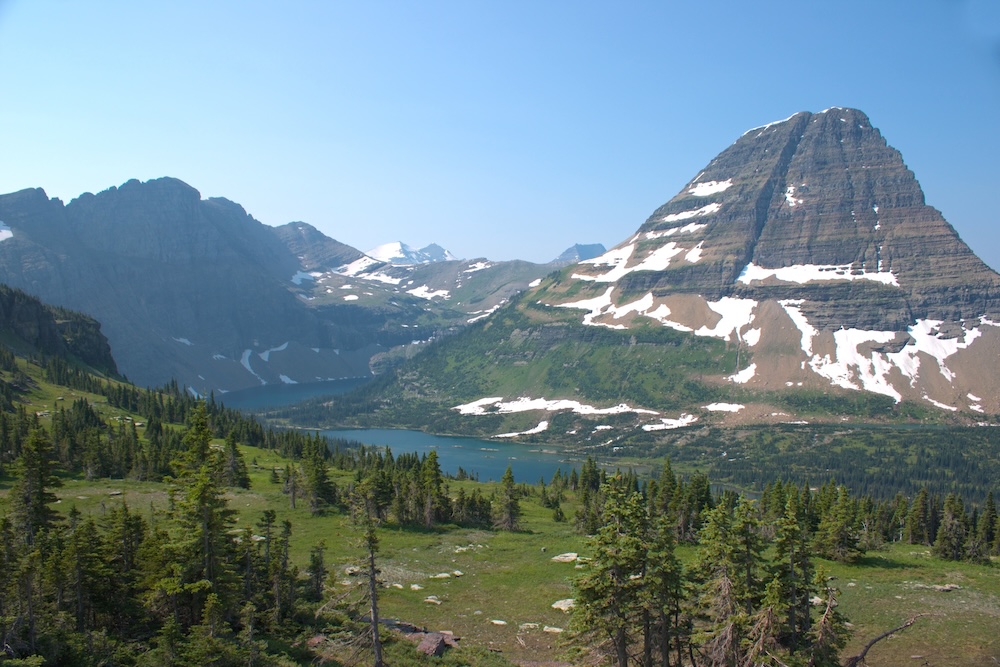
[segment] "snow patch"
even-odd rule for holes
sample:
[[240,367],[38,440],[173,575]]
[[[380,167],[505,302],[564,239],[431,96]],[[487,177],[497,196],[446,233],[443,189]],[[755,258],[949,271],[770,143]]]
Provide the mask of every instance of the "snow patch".
[[734,374],[727,377],[728,380],[734,383],[740,384],[744,384],[750,381],[755,376],[756,368],[756,363],[751,363],[748,367]]
[[488,317],[493,313],[497,311],[506,301],[505,300],[498,304],[487,310],[483,311],[475,311],[469,314],[477,315],[467,320],[467,323],[470,324]]
[[812,341],[818,333],[817,329],[811,325],[801,311],[799,307],[805,301],[800,299],[798,300],[780,300],[779,303],[801,333],[801,338],[800,347],[807,356],[812,356]]
[[[866,343],[888,343],[896,337],[895,332],[861,330],[851,328],[834,332],[836,361],[832,360],[829,355],[815,356],[809,361],[810,367],[818,374],[830,380],[832,384],[847,389],[858,390],[862,389],[891,397],[897,402],[901,401],[902,397],[889,381],[887,375],[894,366],[886,353],[871,352],[870,357],[857,351],[859,346]],[[856,384],[855,377],[861,385]]]
[[297,382],[289,377],[283,374],[279,375],[279,377],[282,383],[290,385],[295,384],[297,384]]
[[359,300],[360,296],[353,294],[349,294],[351,295],[347,295],[343,296],[343,300],[346,301],[355,301]]
[[706,302],[709,308],[723,317],[711,330],[705,325],[695,331],[695,335],[717,337],[729,341],[734,332],[740,340],[740,329],[750,324],[754,318],[753,311],[759,302],[752,299],[744,299],[733,297],[723,297],[717,302]]
[[422,285],[413,289],[407,290],[407,293],[417,297],[429,300],[436,298],[450,299],[450,292],[447,290],[432,290],[426,285]]
[[919,352],[923,352],[932,357],[937,361],[940,372],[950,383],[956,376],[946,365],[944,360],[962,349],[968,348],[974,340],[982,334],[978,328],[964,331],[963,338],[943,338],[939,330],[942,320],[918,320],[907,329],[913,344],[907,344],[900,352],[887,355],[911,381],[911,386],[915,385],[920,365]]
[[[626,329],[625,325],[597,322],[597,317],[608,316],[618,319],[631,312],[651,318],[672,329],[697,335],[715,337],[730,340],[734,331],[740,340],[740,330],[750,324],[754,318],[752,311],[757,305],[756,300],[724,297],[717,302],[707,302],[709,308],[722,315],[722,319],[711,329],[704,326],[695,331],[690,327],[669,319],[670,309],[664,304],[655,305],[652,293],[648,293],[634,302],[620,306],[614,306],[611,296],[615,288],[611,286],[600,296],[575,302],[555,305],[561,308],[576,308],[590,311],[584,315],[582,324],[590,326],[602,326],[614,329]],[[754,345],[759,338],[759,332],[749,333]]]
[[462,273],[471,273],[475,272],[489,268],[493,266],[493,264],[487,261],[481,261],[470,265],[467,269],[463,270]]
[[725,181],[709,181],[701,183],[697,183],[689,189],[689,193],[694,196],[703,197],[723,192],[732,186],[732,178]]
[[392,285],[398,285],[402,282],[403,278],[396,278],[387,274],[379,272],[374,273],[367,273],[363,275],[358,275],[357,277]]
[[755,281],[762,281],[771,277],[783,282],[790,282],[800,284],[815,281],[850,280],[869,280],[898,287],[899,285],[895,275],[888,271],[881,271],[881,265],[877,272],[868,272],[863,267],[860,271],[852,269],[852,265],[796,265],[772,269],[760,267],[750,262],[742,271],[737,279],[740,283],[749,284]]
[[549,422],[543,420],[536,426],[526,431],[520,432],[500,434],[492,436],[498,438],[509,438],[524,435],[530,435],[540,433],[546,431],[549,425]]
[[752,347],[756,345],[759,341],[763,330],[759,329],[750,329],[741,335],[744,343],[745,342],[748,346]]
[[336,273],[347,276],[356,276],[364,272],[369,268],[382,262],[368,256],[362,256],[362,257],[348,264],[338,267],[335,271]]
[[7,240],[13,237],[13,233],[10,227],[6,225],[3,221],[0,221],[0,242]]
[[702,252],[702,248],[704,241],[698,243],[693,249],[689,250],[685,256],[685,260],[691,263],[697,263],[701,258]]
[[247,371],[260,381],[261,385],[265,385],[268,383],[256,373],[252,368],[250,364],[250,359],[253,352],[251,349],[245,349],[242,355],[240,363]]
[[263,361],[267,362],[269,361],[269,357],[272,352],[280,352],[286,350],[289,344],[290,343],[286,342],[281,345],[277,347],[266,350],[258,355]]
[[622,247],[613,249],[600,256],[580,262],[580,264],[587,264],[600,267],[605,266],[612,267],[612,270],[605,274],[596,277],[579,274],[571,275],[575,279],[602,282],[614,282],[629,272],[625,267],[635,248],[634,243]]
[[173,340],[182,344],[189,346],[193,346],[193,344],[189,339],[185,338],[180,338],[174,337]]
[[646,424],[642,426],[642,430],[649,432],[654,431],[667,430],[671,430],[688,426],[698,421],[698,418],[690,414],[682,414],[679,418],[675,419],[665,418],[660,418],[660,423]]
[[758,131],[758,134],[754,137],[756,138],[760,137],[764,132],[766,130],[772,127],[787,122],[797,114],[793,114],[793,115],[781,120],[771,122],[764,125],[749,129],[741,135],[741,138],[754,131]]
[[642,235],[648,240],[658,239],[659,238],[672,236],[676,234],[684,234],[693,233],[705,229],[708,225],[705,223],[690,223],[680,227],[675,227],[665,230],[660,230],[647,232]]
[[452,407],[464,415],[509,414],[530,411],[542,411],[555,412],[568,410],[580,415],[605,415],[631,413],[657,415],[656,411],[637,408],[633,408],[624,403],[608,408],[600,408],[565,399],[549,400],[541,398],[520,397],[512,401],[504,401],[503,397],[488,397],[466,404]]
[[921,397],[927,401],[939,408],[953,412],[958,410],[958,408],[953,406],[948,405],[935,400],[925,394]]
[[785,199],[789,206],[792,207],[802,204],[803,200],[800,198],[794,198],[795,186],[787,186],[785,194]]
[[735,413],[745,408],[745,405],[740,404],[726,403],[718,402],[720,403],[713,403],[701,407],[706,410],[713,411],[728,412]]
[[697,217],[701,217],[713,214],[717,212],[721,209],[721,204],[717,203],[711,203],[701,208],[677,213],[669,214],[660,219],[663,222],[673,222],[685,220]]
[[541,277],[530,282],[528,285],[529,288],[533,288],[539,286],[542,281]]

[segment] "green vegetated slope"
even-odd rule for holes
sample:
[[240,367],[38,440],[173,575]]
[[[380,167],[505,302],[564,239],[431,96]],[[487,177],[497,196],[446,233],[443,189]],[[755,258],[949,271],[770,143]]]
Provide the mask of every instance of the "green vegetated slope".
[[[27,569],[32,551],[21,552],[22,534],[8,532],[8,571],[35,578],[36,653],[50,664],[95,664],[112,659],[120,664],[154,664],[171,645],[177,652],[172,664],[194,664],[209,651],[221,660],[245,661],[249,650],[259,650],[260,664],[349,664],[358,657],[356,639],[364,633],[364,579],[353,569],[365,555],[349,489],[378,471],[342,453],[317,464],[315,441],[305,434],[268,432],[209,403],[203,426],[198,426],[198,402],[173,387],[154,394],[87,376],[53,363],[50,370],[18,360],[14,361],[23,385],[3,430],[16,445],[5,453],[23,454],[28,433],[40,426],[51,453],[52,473],[43,515],[46,557]],[[464,647],[443,658],[443,664],[501,665],[565,659],[573,614],[553,609],[552,603],[574,597],[573,580],[587,571],[585,563],[552,561],[556,554],[594,555],[594,545],[574,518],[600,512],[599,496],[563,477],[546,488],[520,485],[520,531],[508,532],[459,524],[455,515],[445,514],[429,528],[390,502],[380,529],[381,615],[433,630],[453,630]],[[852,504],[851,535],[872,540],[867,555],[849,564],[815,558],[840,588],[840,610],[855,627],[843,655],[859,650],[865,641],[919,613],[918,626],[872,650],[870,664],[903,665],[919,654],[934,665],[980,664],[999,654],[992,630],[1000,618],[1000,577],[995,567],[940,559],[931,544],[880,541],[872,530],[901,536],[891,519],[879,529],[867,518],[893,515],[889,505]],[[226,439],[237,441],[249,484],[215,485],[208,508],[229,528],[216,532],[230,578],[187,581],[178,569],[178,588],[172,588],[158,564],[169,564],[187,549],[184,516],[199,484],[208,484],[228,447]],[[258,624],[251,642],[243,608],[225,608],[214,631],[209,629],[208,592],[235,601],[246,590],[257,590]],[[138,532],[132,575],[106,553],[127,505]],[[17,518],[11,493],[20,486],[21,464],[7,458],[0,479],[0,517]],[[440,492],[454,512],[458,497],[499,493],[501,485],[442,479]],[[402,636],[387,629],[389,664],[428,664]],[[270,511],[274,554],[288,549],[287,569],[262,570],[263,547],[264,521]],[[675,508],[690,537],[703,520],[679,490]],[[2,622],[8,644],[25,657],[26,625]],[[274,610],[269,577],[276,577],[296,601],[279,613]],[[93,547],[83,564],[82,590],[72,587],[72,566],[87,534]],[[28,613],[9,579],[4,608],[17,619]],[[201,477],[193,471],[199,428],[210,438]],[[676,551],[685,568],[694,568],[700,548],[683,542]],[[317,553],[323,557],[323,592],[312,598]],[[759,503],[762,518],[779,502],[770,488]],[[171,630],[170,596],[178,596],[180,625]],[[128,630],[115,624],[115,610],[131,610]],[[130,456],[133,464],[110,478],[97,464],[118,468]],[[75,590],[87,591],[82,620],[77,613]],[[322,485],[332,495],[315,505],[313,499]],[[557,521],[553,511],[554,495],[566,520]],[[637,479],[650,499],[658,497],[654,488]],[[297,503],[289,490],[289,477],[297,479]],[[930,501],[941,523],[941,497]],[[277,535],[286,520],[290,525],[286,542]],[[77,433],[92,433],[92,443],[75,439]],[[242,579],[249,562],[257,579]],[[57,375],[73,386],[52,384]],[[152,458],[154,440],[163,453]],[[56,571],[71,577],[60,585]],[[761,528],[765,546],[773,538]],[[962,520],[970,524],[971,503]],[[68,585],[60,599],[57,586]]]
[[409,426],[443,432],[489,435],[506,430],[511,431],[537,419],[537,413],[472,417],[459,415],[454,406],[488,397],[568,399],[599,407],[610,407],[626,401],[630,406],[660,411],[676,411],[700,402],[716,400],[723,392],[699,378],[733,371],[737,352],[720,341],[692,337],[657,326],[641,327],[625,332],[581,325],[565,312],[521,302],[500,311],[487,320],[430,347],[394,372],[349,396],[340,397],[318,409],[315,405],[287,414],[300,423],[350,422],[369,425]]

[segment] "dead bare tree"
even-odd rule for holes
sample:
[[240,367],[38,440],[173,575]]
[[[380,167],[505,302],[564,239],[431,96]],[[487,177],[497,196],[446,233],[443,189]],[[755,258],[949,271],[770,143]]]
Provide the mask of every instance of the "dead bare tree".
[[844,667],[857,667],[865,663],[865,658],[868,652],[876,643],[913,625],[918,619],[927,614],[919,614],[909,619],[901,625],[893,629],[887,631],[874,638],[867,643],[859,654],[847,658],[844,663]]

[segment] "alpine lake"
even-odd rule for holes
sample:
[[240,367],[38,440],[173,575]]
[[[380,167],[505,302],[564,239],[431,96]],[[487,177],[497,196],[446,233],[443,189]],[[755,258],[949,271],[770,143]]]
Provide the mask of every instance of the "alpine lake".
[[[542,445],[526,445],[501,439],[487,440],[467,437],[443,436],[412,430],[379,429],[318,430],[321,435],[331,439],[339,439],[377,447],[388,447],[394,455],[413,453],[422,456],[436,450],[442,473],[454,476],[458,474],[460,468],[471,477],[482,481],[499,481],[509,465],[517,482],[535,483],[541,479],[550,481],[558,469],[567,475],[573,467],[579,468],[582,461]],[[251,412],[277,408],[314,398],[343,394],[365,383],[369,378],[351,378],[323,382],[296,384],[268,385],[224,394],[216,398],[227,407]]]

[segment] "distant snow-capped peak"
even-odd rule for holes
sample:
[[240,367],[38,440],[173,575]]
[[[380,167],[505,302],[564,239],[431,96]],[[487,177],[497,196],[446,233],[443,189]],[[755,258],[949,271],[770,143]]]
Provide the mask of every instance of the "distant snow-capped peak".
[[455,260],[458,259],[448,251],[436,244],[431,244],[418,250],[414,249],[403,242],[392,242],[380,245],[366,252],[367,256],[380,261],[395,265],[410,265]]

